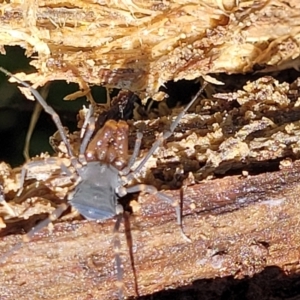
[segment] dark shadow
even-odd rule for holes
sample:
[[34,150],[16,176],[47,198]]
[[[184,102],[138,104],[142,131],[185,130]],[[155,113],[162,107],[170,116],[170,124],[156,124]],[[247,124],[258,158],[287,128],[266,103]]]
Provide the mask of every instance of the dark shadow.
[[174,290],[163,291],[150,295],[137,298],[139,300],[205,300],[238,300],[242,299],[249,300],[277,300],[288,299],[292,300],[300,299],[300,274],[296,274],[286,275],[279,267],[267,267],[264,271],[249,278],[245,278],[240,280],[235,279],[231,276],[222,278],[198,280],[187,286]]

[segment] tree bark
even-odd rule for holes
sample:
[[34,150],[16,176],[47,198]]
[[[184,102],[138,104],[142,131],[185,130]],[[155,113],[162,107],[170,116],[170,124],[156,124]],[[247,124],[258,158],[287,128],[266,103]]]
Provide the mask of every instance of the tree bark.
[[[122,262],[124,266],[124,288],[126,296],[132,296],[148,294],[167,288],[173,288],[190,283],[197,279],[221,277],[232,275],[236,278],[241,278],[259,273],[267,266],[277,266],[288,274],[295,272],[299,267],[299,254],[300,240],[299,225],[300,205],[298,200],[299,190],[300,163],[296,162],[281,171],[246,177],[238,176],[226,177],[187,187],[183,191],[183,229],[192,242],[187,242],[180,233],[179,227],[176,223],[174,209],[152,195],[139,197],[140,206],[131,217],[126,231],[131,237],[132,245],[128,248],[123,227],[120,231]],[[114,221],[110,220],[104,223],[89,221],[75,221],[71,223],[56,223],[52,231],[44,230],[9,258],[0,268],[0,294],[2,299],[112,299],[117,297],[116,274],[114,265],[113,234]],[[1,240],[0,247],[2,254],[20,240],[20,236],[10,235]],[[175,199],[180,199],[180,190],[164,192]],[[132,252],[133,262],[129,259]]]
[[153,96],[157,100],[162,99],[162,93],[158,93],[159,86],[171,80],[194,79],[203,76],[208,80],[215,81],[206,74],[224,73],[243,73],[258,70],[262,72],[298,67],[300,50],[299,45],[300,32],[298,19],[299,1],[295,0],[287,2],[282,0],[272,1],[222,1],[218,0],[190,1],[103,1],[97,2],[80,0],[76,1],[65,1],[63,6],[55,0],[20,2],[16,0],[1,5],[0,30],[0,45],[19,45],[25,48],[28,56],[38,55],[31,63],[37,68],[37,72],[29,75],[17,75],[34,83],[36,87],[52,80],[64,80],[78,82],[84,90],[87,83],[127,89],[139,93],[142,98]]

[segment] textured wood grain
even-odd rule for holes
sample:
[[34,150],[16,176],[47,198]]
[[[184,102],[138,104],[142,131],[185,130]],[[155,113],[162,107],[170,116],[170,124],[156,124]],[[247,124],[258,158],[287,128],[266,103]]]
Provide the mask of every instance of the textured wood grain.
[[82,0],[61,2],[52,0],[20,2],[16,0],[0,4],[1,11],[0,22],[0,45],[19,45],[25,48],[28,56],[37,55],[32,64],[37,68],[37,72],[23,77],[38,86],[48,81],[61,79],[77,82],[84,88],[84,82],[112,87],[126,88],[139,93],[142,97],[155,96],[158,100],[162,96],[158,91],[160,86],[170,80],[193,79],[210,74],[223,72],[230,73],[243,73],[255,70],[268,71],[299,67],[299,47],[300,31],[298,19],[299,1],[295,0],[287,2],[282,0],[244,1],[211,0],[193,1],[145,1],[141,0],[103,1],[94,1]]
[[[277,266],[288,274],[294,272],[299,266],[300,235],[299,231],[300,205],[298,200],[300,187],[299,182],[300,163],[296,162],[288,168],[276,172],[247,177],[235,176],[217,179],[196,185],[190,186],[183,191],[183,200],[184,230],[191,239],[191,243],[186,242],[182,237],[176,224],[174,210],[152,196],[140,196],[141,207],[129,219],[130,234],[132,238],[132,246],[133,262],[136,275],[137,289],[140,295],[148,294],[166,288],[181,286],[197,279],[231,275],[240,278],[260,272],[267,266]],[[44,230],[29,243],[12,256],[0,267],[0,294],[2,300],[15,299],[112,299],[117,296],[116,278],[112,245],[112,230],[114,221],[110,220],[102,224],[86,221],[56,224],[51,232]],[[126,296],[135,296],[135,283],[123,227],[120,233],[122,244],[122,259],[125,271],[124,282]],[[1,254],[9,249],[19,240],[21,236],[8,236],[0,241]],[[175,198],[180,198],[179,190],[165,192]]]

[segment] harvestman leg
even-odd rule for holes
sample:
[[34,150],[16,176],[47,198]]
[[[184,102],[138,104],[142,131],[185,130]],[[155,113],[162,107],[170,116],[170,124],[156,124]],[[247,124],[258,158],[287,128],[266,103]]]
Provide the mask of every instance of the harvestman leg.
[[132,167],[135,162],[140,150],[141,144],[142,139],[143,135],[141,132],[137,132],[137,135],[133,152],[129,161],[126,167],[120,171],[120,174],[124,176],[129,174],[130,171]]
[[83,139],[80,146],[79,161],[84,164],[86,164],[85,153],[91,138],[94,132],[95,128],[95,119],[93,116],[93,109],[91,104],[89,107],[89,111],[86,117],[83,127],[85,126],[84,130],[84,134]]
[[90,103],[88,110],[87,114],[86,114],[84,122],[81,129],[80,136],[81,140],[85,135],[86,129],[90,123],[91,121],[92,116],[93,118],[94,111],[93,107]]
[[122,188],[118,190],[118,193],[123,196],[127,194],[138,192],[144,192],[148,194],[156,195],[159,199],[168,203],[175,208],[176,215],[177,219],[177,224],[179,225],[181,233],[183,237],[186,241],[191,242],[191,241],[186,235],[183,230],[182,225],[182,219],[179,201],[173,199],[164,193],[159,191],[155,187],[151,185],[142,184],[138,184],[127,188]]
[[117,282],[118,292],[119,296],[118,297],[119,299],[123,299],[123,288],[124,284],[123,283],[123,279],[124,271],[122,265],[122,261],[120,255],[121,244],[119,235],[119,231],[122,219],[123,219],[123,210],[117,214],[116,221],[113,231],[113,236],[114,234],[113,241],[113,245],[115,257],[115,263],[117,271]]
[[[23,191],[27,173],[28,173],[28,170],[41,167],[41,168],[47,166],[56,166],[56,169],[53,168],[52,171],[57,171],[55,170],[60,169],[62,174],[63,172],[65,175],[70,177],[70,180],[75,182],[78,178],[77,172],[76,174],[72,173],[64,163],[62,159],[58,157],[51,157],[41,160],[31,161],[22,166],[19,189],[16,195],[18,197],[20,197]],[[80,169],[77,170],[78,174],[80,174]],[[5,205],[5,202],[0,204]]]
[[[192,105],[198,98],[205,88],[207,84],[205,81],[201,88],[193,98],[190,102],[176,118],[171,124],[169,130],[163,133],[161,133],[147,154],[142,160],[135,170],[129,173],[130,168],[126,168],[120,172],[126,175],[122,177],[125,183],[130,181],[137,175],[138,175],[142,168],[158,147],[160,147],[164,140],[170,137],[173,133],[175,129],[184,115]],[[142,184],[138,184],[131,187],[126,188],[124,187],[119,189],[118,192],[120,196],[124,196],[129,193],[140,192],[138,191],[145,192],[151,194],[156,194],[160,199],[169,203],[174,206],[176,211],[177,221],[180,226],[182,235],[186,240],[191,241],[184,233],[182,227],[182,221],[180,207],[179,202],[174,200],[170,197],[161,192],[158,191],[154,186]],[[138,133],[138,137],[131,160],[132,165],[136,159],[138,155],[142,136]]]
[[[30,141],[37,122],[40,116],[42,109],[42,107],[38,101],[35,104],[34,110],[31,117],[30,123],[26,136],[25,140],[25,144],[23,152],[26,162],[30,160],[29,150],[30,146]],[[46,99],[48,95],[49,91],[50,83],[47,83],[41,90],[41,95],[43,99]]]
[[72,148],[67,137],[67,135],[64,128],[58,115],[52,107],[48,105],[39,92],[30,86],[30,85],[23,81],[18,78],[8,71],[1,67],[0,66],[0,71],[9,76],[13,78],[19,83],[24,86],[28,88],[45,111],[47,113],[51,116],[57,128],[66,147],[69,155],[70,156],[72,165],[74,166],[78,173],[79,174],[80,174],[80,170],[78,165],[78,161],[75,158],[73,154]]
[[[16,77],[11,73],[4,69],[4,68],[0,67],[0,71],[1,71],[8,76],[12,77],[18,82],[22,85],[30,89],[31,92],[35,97],[39,103],[45,110],[45,111],[51,115],[53,119],[59,130],[62,137],[66,142],[67,147],[69,151],[69,154],[73,156],[72,151],[67,139],[62,125],[57,114],[55,112],[51,107],[49,107],[43,98],[38,92],[25,82],[21,80]],[[3,199],[1,202],[2,205],[4,205],[10,214],[15,215],[12,208],[9,206],[7,202]],[[26,151],[26,146],[24,150]],[[47,86],[46,89],[47,91]]]
[[63,203],[65,204],[60,204],[49,216],[49,217],[39,223],[26,234],[22,236],[23,241],[22,241],[18,243],[11,249],[2,255],[1,255],[0,259],[0,263],[4,263],[8,257],[21,248],[23,244],[29,242],[34,235],[36,233],[42,229],[43,228],[47,226],[52,222],[61,216],[61,215],[69,206],[70,205]]
[[[11,73],[4,69],[5,68],[0,67],[0,71],[9,76],[13,78],[19,83],[24,86],[27,87],[34,96],[38,102],[44,109],[52,118],[61,136],[61,137],[67,148],[69,156],[71,157],[71,162],[78,172],[80,174],[78,167],[78,161],[74,158],[72,149],[70,144],[67,138],[67,136],[59,117],[52,107],[49,106],[38,91],[34,89],[28,84],[15,76]],[[58,218],[69,206],[69,204],[60,204],[55,210],[48,218],[41,222],[35,227],[23,236],[23,242],[28,242],[32,236],[50,223],[54,220]],[[22,241],[16,245],[12,249],[0,257],[0,263],[7,259],[11,254],[17,250],[22,246]],[[21,183],[22,187],[25,180],[27,170],[29,165],[27,164],[25,168],[22,170],[21,179]],[[42,162],[44,164],[53,162],[51,158]],[[38,164],[38,162],[32,162],[32,166]],[[57,158],[54,161],[57,165]],[[5,201],[1,203],[5,206]],[[17,193],[19,194],[21,190]]]
[[[80,151],[82,155],[86,153],[86,161],[101,160],[108,164],[113,164],[118,169],[124,169],[124,166],[128,158],[128,124],[124,121],[107,120],[103,126],[95,135],[89,143],[81,142],[85,144]],[[118,295],[119,299],[123,299],[123,273],[124,275],[120,253],[121,245],[119,234],[120,225],[124,217],[124,213],[122,205],[118,204],[116,208],[116,222],[113,231],[113,245],[115,257],[115,263],[117,274],[117,279]],[[95,123],[90,121],[86,134],[93,133]]]
[[127,181],[128,182],[132,180],[135,176],[139,174],[141,170],[149,159],[151,157],[158,147],[160,147],[164,140],[168,138],[173,134],[175,129],[184,115],[201,94],[207,85],[207,82],[204,82],[203,86],[201,88],[185,108],[180,112],[176,118],[171,124],[169,130],[159,134],[159,136],[155,142],[146,155],[137,167],[137,168],[127,175],[125,177]]
[[46,113],[48,113],[52,118],[61,136],[61,137],[67,148],[69,156],[72,158],[73,156],[73,152],[70,144],[67,138],[67,136],[62,124],[58,115],[51,106],[48,105],[37,90],[33,89],[30,85],[23,81],[18,78],[11,73],[4,69],[4,68],[0,67],[0,71],[9,76],[13,78],[19,83],[25,87],[27,87],[34,96],[36,99],[44,109]]

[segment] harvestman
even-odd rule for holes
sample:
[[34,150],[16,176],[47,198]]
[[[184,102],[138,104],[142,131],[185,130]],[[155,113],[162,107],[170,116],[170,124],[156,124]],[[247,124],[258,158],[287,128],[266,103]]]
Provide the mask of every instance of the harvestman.
[[[89,220],[105,220],[117,216],[117,218],[114,228],[114,233],[117,233],[123,216],[123,206],[117,201],[127,194],[141,191],[152,194],[156,194],[158,198],[171,204],[175,209],[177,217],[177,221],[180,226],[183,236],[187,239],[182,230],[181,225],[181,215],[179,203],[163,193],[157,190],[154,186],[143,184],[136,184],[132,186],[127,185],[133,178],[138,176],[145,164],[155,151],[165,140],[171,136],[183,116],[202,92],[206,86],[206,82],[190,102],[182,111],[171,124],[169,130],[159,134],[157,139],[151,148],[134,170],[131,170],[135,161],[138,156],[141,144],[142,132],[137,132],[137,138],[132,155],[127,164],[128,148],[128,124],[124,121],[108,120],[100,130],[91,139],[95,126],[95,120],[91,113],[88,122],[89,124],[82,141],[78,157],[74,156],[73,151],[63,126],[58,115],[45,101],[38,92],[25,82],[19,79],[9,72],[0,67],[0,71],[13,78],[22,85],[28,88],[46,112],[50,114],[61,136],[63,142],[71,159],[71,163],[76,171],[76,184],[74,190],[68,195],[68,203],[60,204],[49,217],[41,222],[34,228],[24,235],[23,242],[28,242],[34,234],[59,217],[70,205],[76,209],[84,217]],[[123,271],[119,253],[120,241],[117,239],[114,241],[118,282],[122,282]],[[0,257],[0,262],[4,262],[10,255],[22,246],[22,241]],[[123,299],[122,289],[119,290],[119,298]],[[23,173],[23,182],[26,176]],[[23,169],[26,170],[26,163]]]

